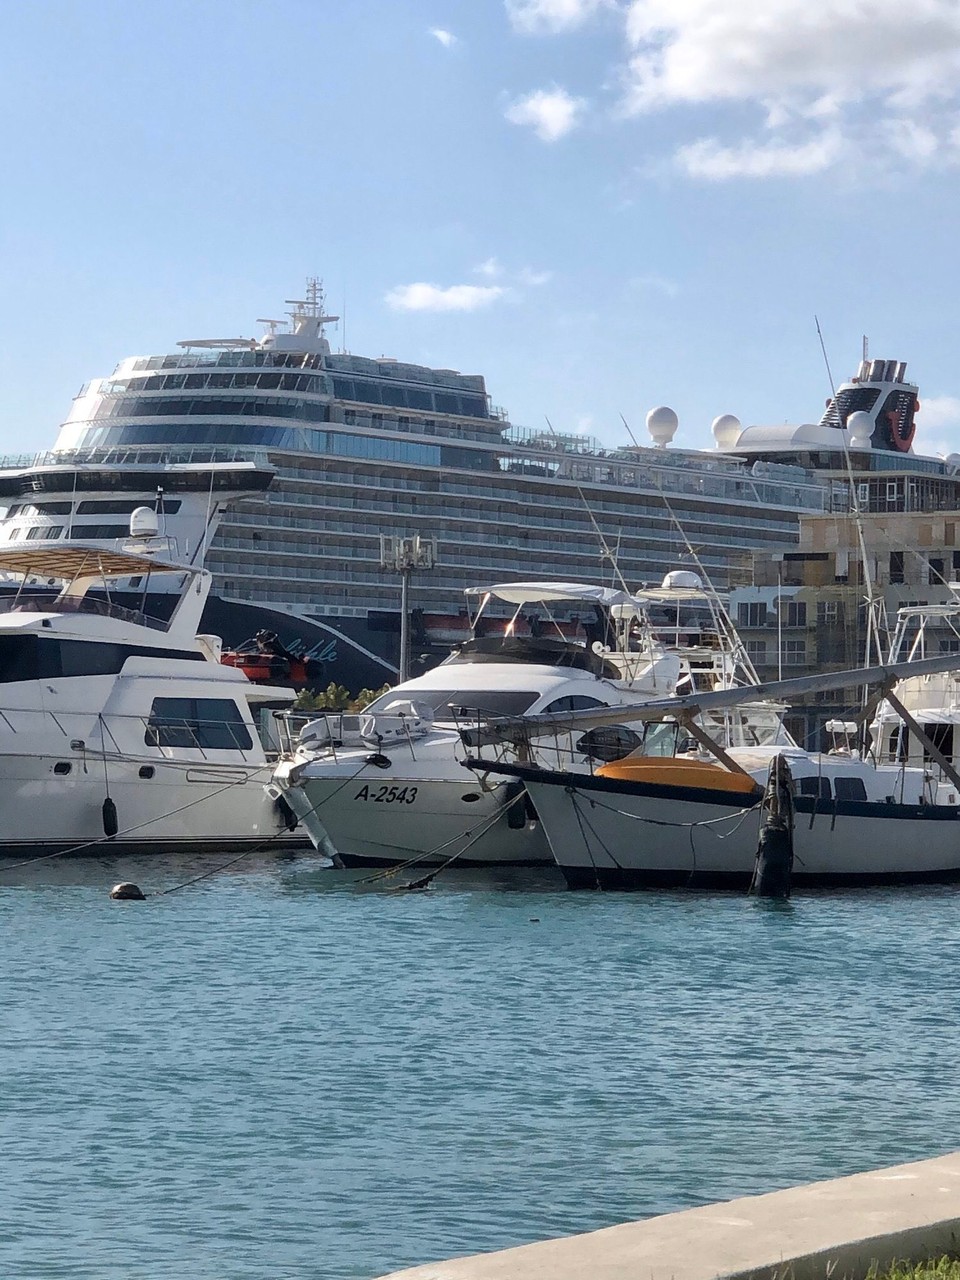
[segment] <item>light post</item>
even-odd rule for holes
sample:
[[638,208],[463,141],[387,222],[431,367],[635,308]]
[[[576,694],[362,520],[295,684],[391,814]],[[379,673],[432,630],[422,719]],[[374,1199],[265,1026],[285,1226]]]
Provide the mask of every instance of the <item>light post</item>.
[[395,536],[380,534],[380,568],[397,572],[401,575],[401,616],[399,682],[405,682],[409,677],[410,653],[409,614],[409,580],[413,571],[434,569],[436,562],[436,538],[424,538],[419,535],[409,536]]

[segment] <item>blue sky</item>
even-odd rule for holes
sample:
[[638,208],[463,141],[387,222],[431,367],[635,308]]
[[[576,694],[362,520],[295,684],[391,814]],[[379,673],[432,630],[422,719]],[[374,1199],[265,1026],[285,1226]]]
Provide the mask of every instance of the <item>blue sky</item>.
[[590,431],[609,444],[626,441],[620,413],[642,438],[644,412],[666,402],[680,413],[679,444],[710,446],[710,420],[731,411],[747,423],[815,420],[830,390],[814,325],[818,314],[836,380],[853,373],[865,333],[873,355],[903,359],[922,389],[917,451],[960,449],[960,369],[957,358],[960,7],[949,0],[618,0],[282,0],[277,5],[223,0],[0,0],[0,102],[5,120],[0,211],[0,451],[45,449],[80,385],[128,355],[169,351],[179,338],[251,334],[315,273],[325,280],[330,308],[347,316],[334,346],[485,374],[490,394],[518,424]]

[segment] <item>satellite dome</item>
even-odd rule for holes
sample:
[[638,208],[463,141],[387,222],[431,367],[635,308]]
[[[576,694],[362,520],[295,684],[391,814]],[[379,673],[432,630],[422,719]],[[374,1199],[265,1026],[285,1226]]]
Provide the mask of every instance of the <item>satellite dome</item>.
[[676,570],[666,573],[662,583],[662,589],[686,589],[703,590],[703,583],[699,576],[691,570]]
[[733,448],[737,443],[742,429],[740,420],[733,414],[725,414],[715,418],[712,424],[712,431],[717,447],[722,450]]
[[849,432],[851,444],[868,447],[874,430],[874,422],[870,414],[862,410],[858,410],[849,415],[846,425]]
[[950,453],[944,459],[945,463],[955,471],[960,468],[960,453]]
[[672,441],[678,427],[678,416],[670,407],[660,406],[649,411],[646,416],[646,424],[650,436],[659,447],[664,447]]
[[159,524],[157,514],[151,507],[143,505],[134,509],[130,517],[130,536],[136,538],[152,538],[157,536],[159,532]]

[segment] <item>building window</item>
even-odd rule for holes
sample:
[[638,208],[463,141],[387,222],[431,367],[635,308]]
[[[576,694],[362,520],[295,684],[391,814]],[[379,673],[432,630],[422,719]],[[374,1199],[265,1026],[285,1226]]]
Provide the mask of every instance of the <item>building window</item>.
[[760,665],[766,663],[767,657],[767,643],[763,640],[748,640],[746,643],[746,650],[748,658],[755,664]]
[[785,623],[786,627],[805,627],[807,624],[807,606],[805,601],[789,601],[786,606]]
[[864,483],[862,482],[858,484],[857,489],[858,502],[861,504],[869,504],[870,490],[869,483]]
[[928,584],[936,586],[944,583],[944,558],[930,557],[928,564]]
[[891,584],[900,584],[904,583],[904,551],[891,551],[889,561],[889,580]]
[[842,618],[840,606],[840,601],[820,601],[817,606],[817,623],[823,625],[836,625]]
[[806,660],[806,641],[802,639],[784,639],[782,648],[783,664],[787,666],[804,664]]
[[939,651],[942,653],[956,653],[960,652],[960,637],[950,637],[939,639]]
[[886,499],[888,504],[897,502],[899,498],[899,481],[888,481],[886,485]]
[[742,627],[760,627],[766,625],[767,617],[767,607],[764,601],[742,603],[738,604],[738,625]]

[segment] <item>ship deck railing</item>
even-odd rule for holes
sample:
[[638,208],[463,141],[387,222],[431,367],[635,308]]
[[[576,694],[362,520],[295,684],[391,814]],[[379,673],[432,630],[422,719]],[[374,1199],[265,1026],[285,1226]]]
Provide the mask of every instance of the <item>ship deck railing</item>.
[[0,457],[0,470],[26,470],[43,467],[83,465],[90,466],[149,466],[225,464],[250,463],[263,467],[270,466],[266,450],[206,447],[170,449],[145,446],[46,451],[34,454],[11,455]]

